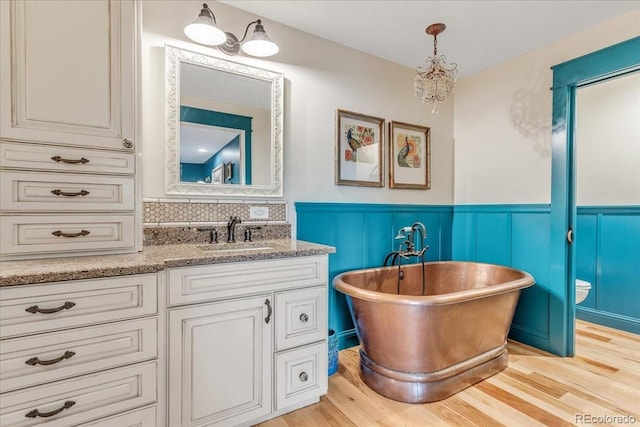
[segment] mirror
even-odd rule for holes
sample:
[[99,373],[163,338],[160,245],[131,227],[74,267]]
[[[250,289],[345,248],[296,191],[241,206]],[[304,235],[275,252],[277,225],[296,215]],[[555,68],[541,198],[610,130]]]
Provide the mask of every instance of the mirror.
[[167,81],[167,161],[166,190],[168,194],[192,195],[282,197],[282,140],[283,74],[165,45]]

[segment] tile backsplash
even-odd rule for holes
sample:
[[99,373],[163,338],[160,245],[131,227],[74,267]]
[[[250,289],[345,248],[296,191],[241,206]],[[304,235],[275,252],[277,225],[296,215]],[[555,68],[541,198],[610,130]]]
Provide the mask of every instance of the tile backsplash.
[[[222,225],[216,226],[153,226],[144,228],[144,246],[171,244],[196,243],[213,243],[214,239],[212,233],[214,229],[219,243],[224,243],[227,239],[227,233],[226,226]],[[242,223],[236,227],[236,241],[240,242],[244,240],[245,236],[244,231],[248,228],[252,228],[252,241],[268,240],[273,239],[287,239],[291,237],[291,229],[290,224],[283,224],[271,223],[258,226]]]
[[[253,228],[253,240],[277,239],[290,238],[291,234],[291,227],[287,220],[287,201],[228,201],[193,199],[158,199],[144,198],[143,203],[143,210],[144,246],[152,245],[186,243],[210,243],[212,230],[216,230],[217,235],[220,242],[226,241],[227,235],[226,225],[230,216],[239,216],[243,222],[237,226],[237,239],[241,238],[246,228]],[[250,207],[268,208],[268,218],[250,219]]]
[[[287,224],[287,201],[228,201],[193,199],[156,199],[144,198],[143,203],[143,220],[144,226],[199,225],[217,223],[226,223],[230,216],[239,216],[245,222],[268,224]],[[267,207],[269,211],[267,219],[250,219],[250,207]]]

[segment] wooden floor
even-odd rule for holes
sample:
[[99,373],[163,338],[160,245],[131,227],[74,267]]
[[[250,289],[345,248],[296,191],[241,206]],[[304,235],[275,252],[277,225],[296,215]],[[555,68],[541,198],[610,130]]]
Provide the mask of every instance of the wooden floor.
[[340,352],[338,373],[330,377],[328,394],[318,403],[263,423],[261,427],[374,426],[400,427],[405,426],[548,426],[593,425],[640,425],[640,336],[577,320],[576,356],[572,358],[560,358],[516,342],[509,342],[509,367],[503,371],[442,401],[425,404],[405,404],[382,397],[367,387],[358,376],[359,359],[357,346]]

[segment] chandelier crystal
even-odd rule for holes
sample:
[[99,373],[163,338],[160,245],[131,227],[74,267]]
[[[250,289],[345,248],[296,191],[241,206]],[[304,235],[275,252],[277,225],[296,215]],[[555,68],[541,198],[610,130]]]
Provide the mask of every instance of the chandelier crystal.
[[424,65],[416,69],[415,86],[416,95],[423,103],[433,103],[432,113],[437,115],[437,102],[442,102],[450,95],[453,90],[456,81],[457,71],[457,64],[453,63],[447,65],[446,56],[437,54],[437,35],[444,31],[446,27],[445,24],[439,23],[430,25],[426,29],[426,33],[434,37],[434,52],[432,57],[426,58]]

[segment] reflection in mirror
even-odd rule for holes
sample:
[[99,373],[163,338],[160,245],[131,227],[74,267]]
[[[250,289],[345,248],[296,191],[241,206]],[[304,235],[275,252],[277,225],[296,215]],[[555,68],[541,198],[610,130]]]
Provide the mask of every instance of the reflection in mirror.
[[[244,131],[222,127],[204,125],[180,121],[180,182],[210,183],[217,184],[251,184],[250,170],[245,172],[245,162],[241,161],[241,153],[245,152],[244,143],[245,138]],[[233,172],[225,181],[220,174],[219,179],[214,179],[213,170],[221,169],[224,164],[230,164]]]
[[172,47],[166,45],[167,73],[167,192],[173,194],[260,196],[282,196],[282,74],[240,64]]

